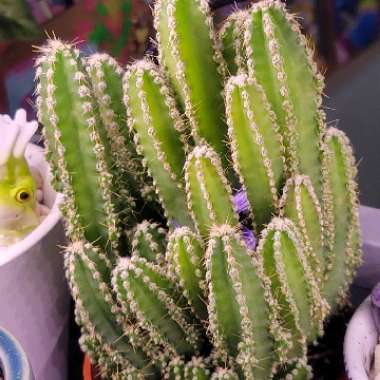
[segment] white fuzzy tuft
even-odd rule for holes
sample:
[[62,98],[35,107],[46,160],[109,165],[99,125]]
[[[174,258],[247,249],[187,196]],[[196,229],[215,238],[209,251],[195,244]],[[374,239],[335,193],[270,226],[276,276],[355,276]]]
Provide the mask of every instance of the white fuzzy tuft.
[[0,115],[0,132],[2,137],[0,141],[0,166],[4,165],[9,160],[11,156],[18,159],[23,157],[27,145],[39,126],[36,120],[28,122],[26,116],[26,111],[23,109],[18,109],[13,120],[7,115]]

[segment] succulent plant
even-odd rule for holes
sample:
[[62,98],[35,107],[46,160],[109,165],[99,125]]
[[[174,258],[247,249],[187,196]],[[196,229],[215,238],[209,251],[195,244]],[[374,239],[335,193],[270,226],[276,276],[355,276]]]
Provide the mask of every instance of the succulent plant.
[[39,117],[44,124],[49,158],[55,173],[54,185],[64,194],[62,209],[70,242],[65,254],[67,275],[76,304],[76,318],[82,330],[81,344],[105,379],[308,379],[312,374],[307,362],[307,346],[323,334],[323,325],[329,314],[344,303],[350,282],[361,257],[355,163],[348,139],[342,132],[325,126],[325,117],[321,108],[323,80],[313,60],[312,53],[294,18],[278,0],[265,0],[231,16],[217,34],[206,0],[159,0],[155,5],[155,22],[159,50],[158,65],[148,58],[132,63],[125,72],[110,58],[104,55],[82,58],[75,47],[53,39],[45,46],[37,63],[37,85]]

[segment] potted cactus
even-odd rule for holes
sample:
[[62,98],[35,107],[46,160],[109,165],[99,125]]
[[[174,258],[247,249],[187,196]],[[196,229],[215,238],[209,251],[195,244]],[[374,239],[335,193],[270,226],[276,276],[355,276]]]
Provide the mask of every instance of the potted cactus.
[[348,287],[361,259],[355,160],[347,136],[335,128],[326,129],[325,116],[321,109],[323,80],[313,60],[313,54],[295,19],[280,1],[265,0],[230,16],[218,33],[214,28],[208,4],[203,0],[157,0],[154,10],[160,65],[147,58],[130,65],[125,72],[106,54],[82,57],[74,46],[53,39],[43,48],[37,62],[37,102],[40,121],[44,124],[48,151],[47,156],[54,169],[54,185],[64,196],[61,206],[70,243],[65,250],[66,273],[76,305],[76,318],[82,333],[80,344],[103,379],[193,379],[307,379],[312,375],[307,360],[307,349],[323,332],[324,320],[345,302]]

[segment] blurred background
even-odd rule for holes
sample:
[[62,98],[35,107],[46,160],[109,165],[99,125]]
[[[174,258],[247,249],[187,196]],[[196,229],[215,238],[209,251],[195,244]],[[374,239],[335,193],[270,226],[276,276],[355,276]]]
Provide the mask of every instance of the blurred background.
[[[330,124],[339,123],[339,128],[344,129],[353,142],[359,165],[359,178],[362,203],[380,208],[380,179],[378,167],[380,160],[380,52],[379,29],[380,0],[290,0],[286,2],[293,11],[298,14],[303,27],[316,49],[316,54],[321,70],[327,75],[327,84],[325,104]],[[0,113],[13,114],[18,107],[26,108],[30,118],[35,117],[33,92],[34,88],[34,61],[36,54],[36,46],[42,45],[48,36],[76,42],[83,52],[107,51],[124,64],[142,56],[147,49],[154,54],[151,7],[146,0],[0,0]],[[211,3],[216,12],[216,22],[220,23],[233,7],[246,7],[251,1],[234,3],[228,0],[216,0]]]

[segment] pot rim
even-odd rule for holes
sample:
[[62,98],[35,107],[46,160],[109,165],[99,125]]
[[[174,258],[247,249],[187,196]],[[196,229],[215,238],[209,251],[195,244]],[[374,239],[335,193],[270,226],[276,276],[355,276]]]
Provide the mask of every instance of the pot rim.
[[61,218],[61,214],[59,210],[59,205],[63,197],[62,194],[57,193],[51,188],[49,179],[50,175],[49,167],[44,158],[43,149],[33,144],[29,144],[27,150],[29,154],[38,156],[39,162],[41,166],[41,174],[47,187],[47,191],[49,191],[55,199],[48,214],[41,224],[36,227],[33,231],[20,241],[10,246],[0,254],[0,267],[16,259],[24,253],[27,252],[40,241],[57,225]]

